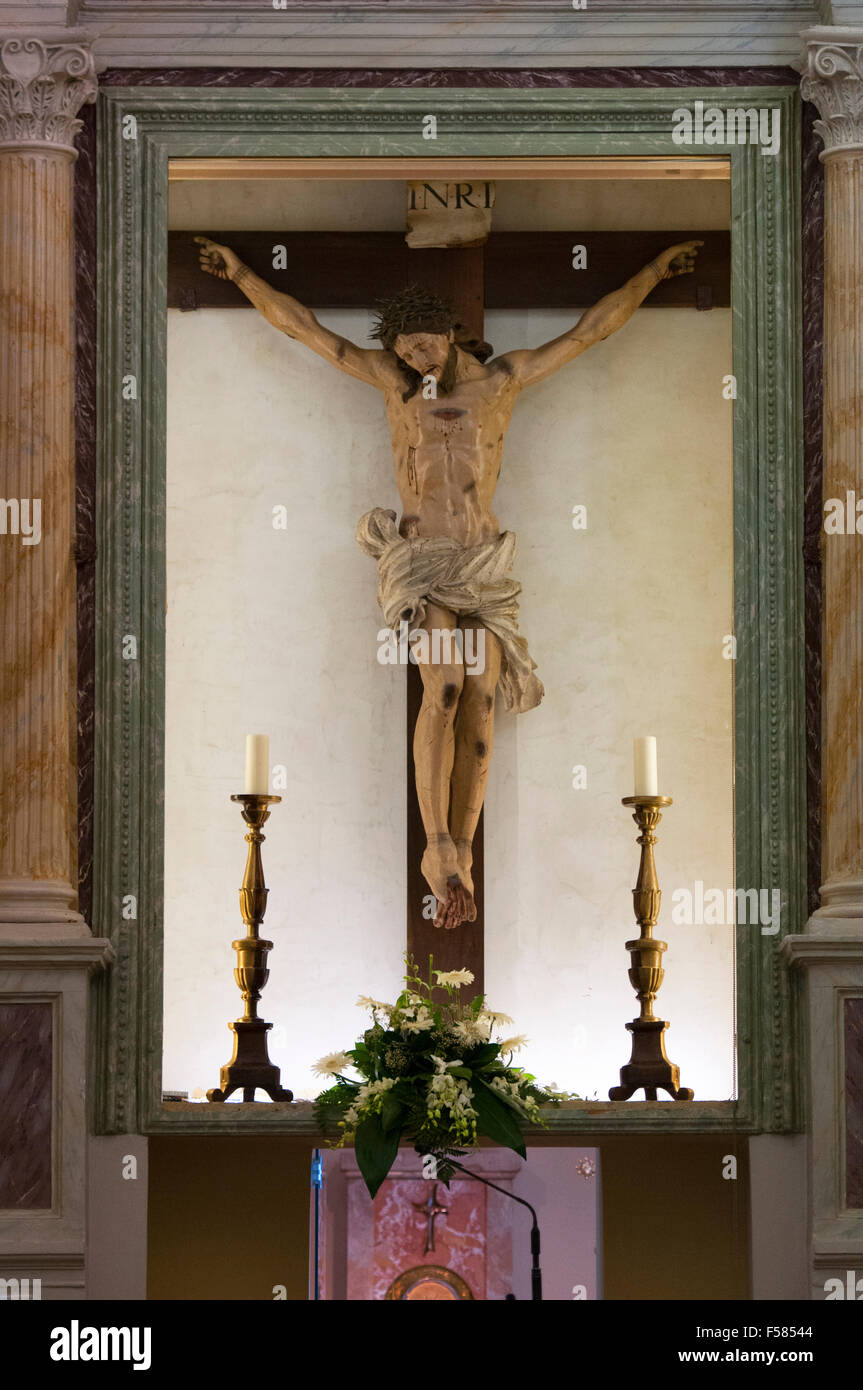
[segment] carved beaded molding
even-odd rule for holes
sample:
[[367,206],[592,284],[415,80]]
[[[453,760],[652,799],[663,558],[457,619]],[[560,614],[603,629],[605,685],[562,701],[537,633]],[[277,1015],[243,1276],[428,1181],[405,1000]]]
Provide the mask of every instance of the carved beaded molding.
[[801,87],[802,98],[815,104],[821,117],[813,126],[824,142],[823,157],[842,152],[863,153],[863,30],[852,40],[838,41],[834,38],[823,38],[817,31],[809,39]]
[[37,38],[10,38],[0,44],[0,146],[42,146],[74,153],[74,137],[83,124],[76,116],[81,107],[96,100],[97,86],[92,52],[86,44],[67,42],[44,42]]
[[[430,92],[416,89],[188,89],[164,87],[103,88],[98,104],[99,251],[96,708],[94,930],[114,943],[115,965],[95,983],[95,1125],[103,1133],[277,1133],[316,1136],[308,1105],[161,1105],[165,603],[166,327],[165,249],[169,158],[402,155],[432,161],[421,132]],[[765,156],[757,145],[711,145],[702,152],[729,156],[731,177],[734,411],[736,873],[738,885],[781,888],[782,929],[775,937],[743,925],[737,929],[739,1099],[685,1104],[590,1102],[551,1114],[554,1133],[780,1131],[802,1127],[797,990],[778,949],[784,934],[802,932],[806,919],[802,530],[802,380],[800,326],[800,98],[792,86],[761,88],[518,90],[435,90],[436,156],[678,156],[672,112],[699,99],[711,105],[779,108],[783,138],[777,155]],[[138,661],[122,661],[119,634],[138,632]],[[124,402],[119,384],[127,371],[138,377],[138,399]],[[120,905],[124,894],[137,894],[138,919],[124,920]],[[627,932],[628,903],[621,903],[621,933]]]

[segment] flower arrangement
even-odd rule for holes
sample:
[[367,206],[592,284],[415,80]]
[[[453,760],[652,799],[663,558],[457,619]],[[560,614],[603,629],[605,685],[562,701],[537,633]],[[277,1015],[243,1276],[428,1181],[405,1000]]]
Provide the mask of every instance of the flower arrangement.
[[[340,1134],[329,1142],[336,1148],[353,1139],[358,1164],[372,1198],[386,1177],[403,1139],[410,1139],[421,1154],[433,1154],[438,1162],[437,1176],[447,1183],[455,1170],[446,1161],[476,1147],[480,1134],[526,1157],[520,1125],[525,1121],[546,1127],[539,1106],[559,1102],[565,1097],[554,1088],[538,1086],[530,1073],[511,1065],[512,1054],[526,1043],[526,1037],[494,1037],[502,1024],[512,1024],[507,1015],[490,1011],[482,994],[463,1005],[459,992],[475,980],[470,970],[445,971],[435,970],[430,956],[428,978],[423,979],[411,957],[406,958],[405,988],[393,1005],[362,996],[357,1004],[370,1010],[373,1022],[352,1049],[322,1058],[314,1067],[316,1074],[336,1077],[335,1083],[315,1099],[315,1114],[324,1134]],[[434,989],[446,991],[444,1000],[433,998]],[[342,1075],[347,1069],[357,1072],[361,1080]]]

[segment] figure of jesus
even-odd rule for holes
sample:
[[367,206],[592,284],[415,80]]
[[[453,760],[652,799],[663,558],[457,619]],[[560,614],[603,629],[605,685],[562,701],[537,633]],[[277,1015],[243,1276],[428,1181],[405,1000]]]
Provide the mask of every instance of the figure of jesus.
[[[397,526],[395,512],[376,507],[360,520],[356,540],[378,563],[378,599],[390,629],[404,623],[438,636],[438,659],[419,662],[424,694],[413,737],[417,795],[427,843],[421,870],[437,902],[436,927],[453,928],[476,917],[471,870],[473,838],[483,803],[493,749],[495,692],[499,684],[507,710],[519,713],[539,705],[544,691],[517,623],[519,584],[508,575],[515,557],[515,534],[501,531],[492,505],[502,460],[504,440],[517,397],[622,327],[660,281],[693,271],[700,240],[670,246],[621,287],[586,310],[573,328],[535,349],[514,349],[491,359],[489,346],[466,340],[451,309],[432,292],[413,285],[381,306],[374,333],[382,347],[366,350],[321,325],[306,306],[262,280],[227,247],[198,236],[201,269],[219,278],[231,280],[274,327],[308,347],[337,369],[376,388],[384,397],[403,516]],[[459,629],[475,628],[474,641],[484,643],[484,661],[467,671],[453,639],[439,640]]]

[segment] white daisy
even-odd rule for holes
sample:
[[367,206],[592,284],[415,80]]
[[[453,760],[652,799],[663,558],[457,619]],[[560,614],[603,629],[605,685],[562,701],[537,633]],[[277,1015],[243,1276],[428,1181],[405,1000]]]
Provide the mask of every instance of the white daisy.
[[343,1052],[337,1052],[321,1058],[311,1067],[314,1073],[321,1076],[334,1075],[342,1072],[353,1065],[352,1060]]
[[463,985],[468,985],[473,983],[475,979],[474,973],[464,968],[459,970],[447,971],[434,970],[439,985],[459,988]]

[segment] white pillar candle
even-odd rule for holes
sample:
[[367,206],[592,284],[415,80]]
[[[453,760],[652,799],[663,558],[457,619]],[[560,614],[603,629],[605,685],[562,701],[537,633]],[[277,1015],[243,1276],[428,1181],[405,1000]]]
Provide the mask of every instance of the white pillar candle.
[[634,739],[634,768],[635,796],[643,795],[654,796],[658,795],[657,756],[657,745],[655,737],[649,736]]
[[260,734],[247,734],[245,754],[245,793],[269,794],[269,736]]

